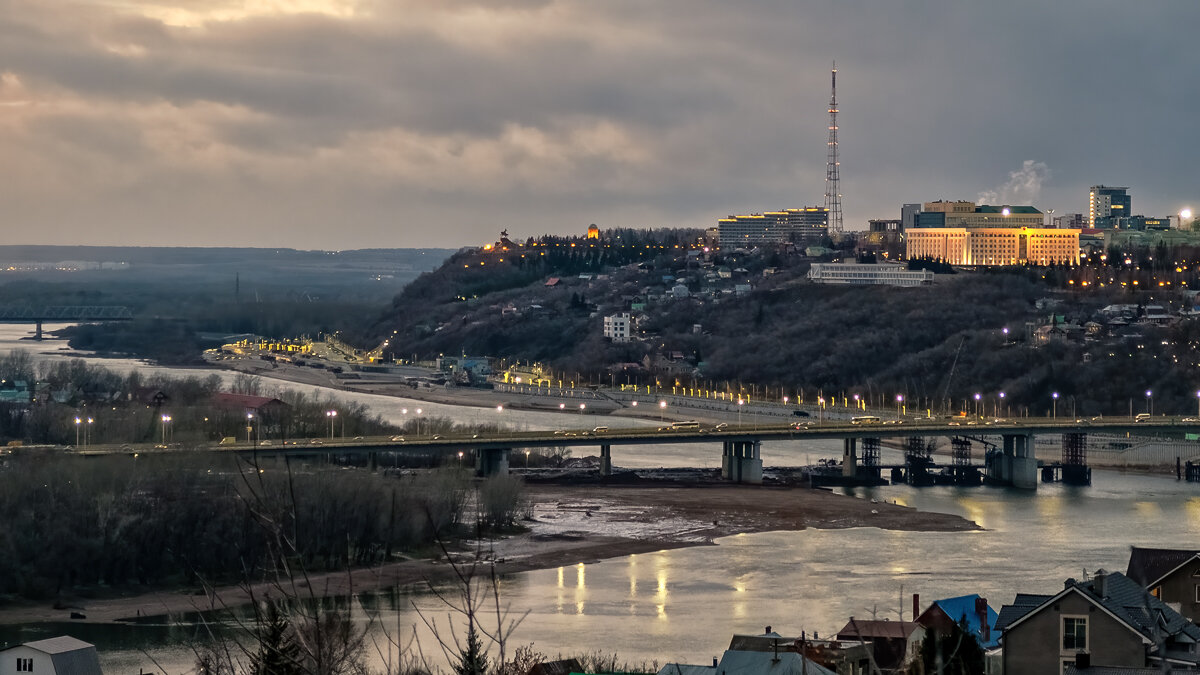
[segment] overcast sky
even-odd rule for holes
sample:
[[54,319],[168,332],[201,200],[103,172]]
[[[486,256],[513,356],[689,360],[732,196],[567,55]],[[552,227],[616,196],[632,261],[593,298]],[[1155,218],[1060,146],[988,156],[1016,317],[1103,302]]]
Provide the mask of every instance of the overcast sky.
[[1088,185],[1130,185],[1135,213],[1162,216],[1200,205],[1200,53],[1195,35],[1200,19],[1198,0],[1009,0],[986,2],[951,0],[588,0],[391,0],[0,0],[0,203],[6,243],[259,246],[326,248],[457,246],[489,242],[505,227],[514,237],[612,227],[712,226],[722,215],[823,203],[830,63],[837,60],[846,229],[865,229],[866,219],[898,217],[901,202],[981,198],[1066,212],[1085,211]]

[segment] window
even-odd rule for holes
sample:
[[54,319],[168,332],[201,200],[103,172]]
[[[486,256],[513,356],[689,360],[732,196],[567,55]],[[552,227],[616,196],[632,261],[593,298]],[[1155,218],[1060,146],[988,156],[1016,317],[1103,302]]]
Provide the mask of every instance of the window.
[[17,672],[33,672],[33,658],[16,658],[16,668]]
[[1062,650],[1074,652],[1077,651],[1086,651],[1088,647],[1087,640],[1087,617],[1080,617],[1064,616],[1062,619]]
[[1195,588],[1195,601],[1196,603],[1200,603],[1200,585],[1196,585]]

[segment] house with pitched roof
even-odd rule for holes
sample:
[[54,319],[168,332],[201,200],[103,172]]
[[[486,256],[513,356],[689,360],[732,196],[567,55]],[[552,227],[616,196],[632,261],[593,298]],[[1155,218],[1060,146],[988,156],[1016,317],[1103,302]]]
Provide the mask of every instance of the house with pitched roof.
[[90,644],[69,636],[61,636],[18,645],[0,650],[0,675],[17,675],[21,673],[35,673],[39,675],[102,675],[96,648]]
[[908,662],[917,656],[926,632],[925,628],[915,622],[879,620],[857,620],[852,617],[849,622],[836,636],[838,640],[858,641],[871,645],[876,666],[884,673],[897,672]]
[[1171,668],[1200,668],[1200,629],[1124,574],[1100,571],[1090,580],[1067,579],[1061,591],[1052,595],[1020,594],[1013,604],[1002,607],[994,629],[1000,631],[1004,673],[1014,675],[1059,675],[1079,660],[1090,667],[1139,668],[1165,664]]
[[1200,550],[1138,548],[1133,546],[1127,570],[1127,576],[1194,623],[1200,621]]
[[964,626],[966,632],[974,637],[982,649],[986,651],[999,645],[999,634],[993,630],[999,614],[988,605],[987,599],[974,594],[946,599],[936,600],[916,618],[916,622],[930,631],[943,635],[949,635],[955,625]]
[[768,628],[762,635],[734,635],[728,648],[719,660],[714,659],[713,665],[666,664],[657,675],[839,675],[833,671],[820,665],[811,658],[801,654],[798,647],[800,639],[784,637]]

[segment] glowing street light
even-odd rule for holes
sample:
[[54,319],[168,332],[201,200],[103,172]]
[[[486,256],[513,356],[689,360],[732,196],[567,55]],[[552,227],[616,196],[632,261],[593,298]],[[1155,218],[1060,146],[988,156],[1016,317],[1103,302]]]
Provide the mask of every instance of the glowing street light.
[[1059,393],[1056,391],[1052,393],[1052,418],[1056,418],[1056,407],[1057,401],[1059,397]]
[[91,430],[94,419],[91,417],[89,417],[85,420],[87,425],[84,431],[84,442],[86,448],[89,444],[90,446],[92,435]]
[[742,408],[745,403],[744,399],[739,398],[737,402],[738,408],[738,425],[741,426],[742,422]]
[[525,468],[528,469],[529,467],[529,463],[530,451],[529,449],[525,449],[524,454],[525,452]]
[[1152,398],[1152,391],[1148,389],[1145,391],[1145,395],[1147,402],[1147,414],[1153,417]]
[[[996,416],[1000,418],[1000,409],[1001,411],[1000,405],[1004,400],[1006,396],[1005,392],[1001,391],[998,395],[999,399],[997,403],[997,412]],[[1007,417],[1007,411],[1005,415]]]
[[1196,392],[1198,404],[1198,411],[1197,415],[1200,416],[1200,391]]
[[337,410],[330,410],[325,413],[329,421],[329,438],[332,439],[334,438],[334,422],[337,416]]
[[417,408],[415,411],[417,418],[417,436],[420,437],[421,435],[421,421],[420,416],[423,412],[421,408]]
[[664,415],[667,404],[665,400],[659,402],[660,414],[660,423],[664,422]]
[[172,419],[170,415],[165,415],[165,414],[161,416],[161,435],[162,439],[161,441],[162,445],[166,445],[167,431],[167,426],[171,421]]
[[981,406],[981,393],[975,393],[974,395],[976,415],[982,417]]
[[82,424],[82,420],[79,416],[74,419],[75,425],[75,435],[76,437],[75,442],[75,446],[78,447],[80,443],[80,425]]
[[897,407],[897,413],[896,417],[898,421],[902,416],[902,409],[904,398],[904,396],[898,393],[895,398]]

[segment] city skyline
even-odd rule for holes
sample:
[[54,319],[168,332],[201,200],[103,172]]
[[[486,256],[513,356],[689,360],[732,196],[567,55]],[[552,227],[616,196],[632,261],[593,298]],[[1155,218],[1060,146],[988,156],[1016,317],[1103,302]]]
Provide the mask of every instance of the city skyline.
[[830,64],[837,60],[841,167],[847,230],[863,229],[870,218],[896,218],[902,203],[954,199],[1033,205],[1056,214],[1086,212],[1089,185],[1129,185],[1137,214],[1164,217],[1197,205],[1200,191],[1191,177],[1192,112],[1200,95],[1186,86],[1200,63],[1187,38],[1200,10],[1189,0],[1156,3],[1153,11],[1119,2],[1009,3],[976,7],[946,3],[915,8],[880,2],[765,2],[736,6],[685,2],[591,4],[516,0],[496,4],[327,0],[221,2],[102,0],[56,8],[30,0],[2,0],[0,15],[0,190],[11,244],[266,246],[332,249],[478,245],[506,227],[517,237],[583,232],[591,222],[608,227],[708,227],[726,215],[818,203],[824,190]]

